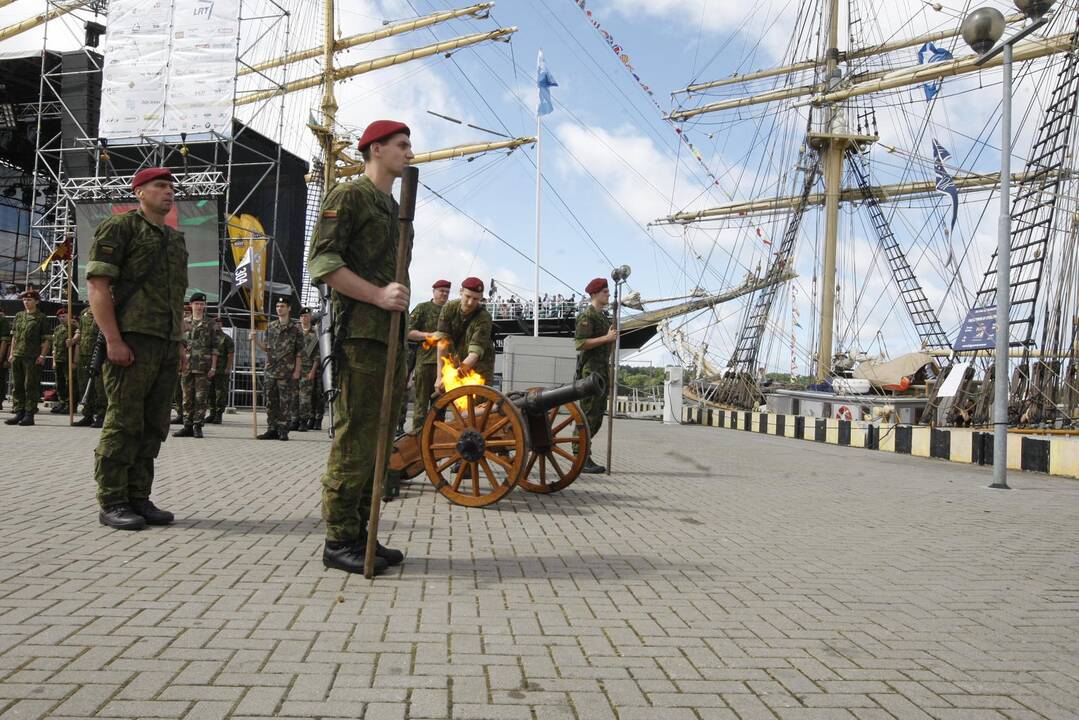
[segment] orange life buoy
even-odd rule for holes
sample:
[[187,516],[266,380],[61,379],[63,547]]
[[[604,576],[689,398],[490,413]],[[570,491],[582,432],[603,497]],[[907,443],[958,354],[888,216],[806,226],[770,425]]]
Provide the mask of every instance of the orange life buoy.
[[839,407],[836,412],[836,418],[842,420],[853,421],[853,413],[848,407],[844,405]]

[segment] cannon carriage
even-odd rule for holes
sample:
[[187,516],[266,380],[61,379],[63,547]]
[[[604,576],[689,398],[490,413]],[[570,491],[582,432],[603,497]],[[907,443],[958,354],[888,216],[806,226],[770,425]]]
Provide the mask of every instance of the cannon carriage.
[[606,383],[601,376],[594,375],[560,387],[505,394],[484,385],[465,385],[446,392],[434,402],[420,431],[401,435],[394,444],[389,461],[389,471],[404,479],[413,478],[424,472],[440,494],[456,504],[479,508],[495,503],[519,485],[528,492],[553,493],[568,487],[579,475],[589,453],[589,428],[577,400],[606,394]]

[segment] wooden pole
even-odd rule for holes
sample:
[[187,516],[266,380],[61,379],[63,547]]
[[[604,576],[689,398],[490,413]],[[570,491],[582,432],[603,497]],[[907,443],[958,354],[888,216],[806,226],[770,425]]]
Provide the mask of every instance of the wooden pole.
[[72,333],[73,289],[73,274],[75,270],[75,262],[73,251],[69,258],[67,298],[67,313],[66,317],[67,331],[66,347],[68,380],[67,385],[68,393],[69,425],[74,422],[74,399],[73,348],[71,343]]
[[[402,345],[400,337],[403,312],[392,312],[390,320],[389,334],[387,340],[387,356],[381,398],[379,422],[376,440],[375,467],[364,569],[364,578],[371,579],[373,575],[380,511],[386,475],[391,426],[391,414],[395,404],[393,400],[397,358]],[[399,210],[399,234],[396,253],[395,282],[405,283],[408,271],[407,264],[412,225],[414,217],[419,170],[409,165],[402,176]]]
[[255,369],[256,364],[255,357],[255,257],[253,252],[251,258],[251,289],[247,294],[247,304],[251,311],[251,329],[247,336],[247,340],[251,345],[251,437],[258,441],[259,437],[259,412],[258,373]]

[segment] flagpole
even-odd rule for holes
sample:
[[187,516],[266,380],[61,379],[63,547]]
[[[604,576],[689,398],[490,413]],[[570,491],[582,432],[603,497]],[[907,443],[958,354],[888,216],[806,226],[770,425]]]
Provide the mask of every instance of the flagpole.
[[536,151],[536,218],[535,223],[536,227],[535,248],[534,283],[534,293],[533,308],[534,320],[533,325],[534,337],[539,337],[540,259],[541,234],[541,137],[542,115],[537,112]]

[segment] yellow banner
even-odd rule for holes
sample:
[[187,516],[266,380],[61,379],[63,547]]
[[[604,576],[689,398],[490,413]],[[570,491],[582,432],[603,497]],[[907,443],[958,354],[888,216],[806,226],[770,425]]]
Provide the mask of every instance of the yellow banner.
[[264,312],[266,279],[266,256],[267,242],[263,226],[255,216],[248,214],[241,214],[238,216],[232,215],[228,217],[227,229],[231,244],[235,267],[239,268],[249,259],[247,270],[250,280],[242,292],[250,309],[253,296],[256,330],[264,330],[269,322]]

